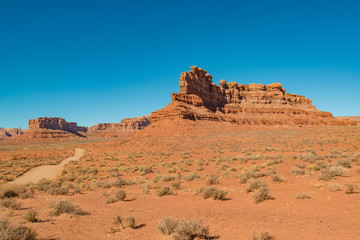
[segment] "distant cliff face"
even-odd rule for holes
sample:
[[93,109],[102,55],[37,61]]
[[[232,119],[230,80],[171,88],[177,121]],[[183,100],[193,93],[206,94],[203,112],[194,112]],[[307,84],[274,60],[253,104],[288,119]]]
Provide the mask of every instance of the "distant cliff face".
[[78,126],[76,122],[66,122],[65,119],[61,118],[53,117],[44,117],[42,118],[40,117],[36,119],[30,119],[29,122],[29,130],[49,129],[54,130],[61,130],[71,132],[75,132],[79,131],[86,132],[88,127],[84,127]]
[[21,128],[0,128],[0,139],[8,139],[8,138],[17,136],[22,134],[22,132]]
[[300,95],[287,93],[280,83],[273,83],[268,85],[258,84],[253,84],[245,85],[234,82],[228,82],[221,80],[219,86],[212,82],[212,76],[202,69],[194,66],[189,72],[183,72],[180,77],[180,93],[172,93],[171,102],[168,106],[151,114],[152,121],[157,122],[165,119],[178,118],[197,120],[223,121],[247,125],[290,125],[294,124],[299,125],[354,125],[355,123],[351,121],[343,121],[334,119],[331,113],[320,111],[313,106],[311,100]]
[[89,127],[88,130],[89,132],[102,131],[128,131],[141,130],[151,124],[151,120],[150,116],[142,116],[144,117],[132,118],[125,118],[119,123],[100,123],[96,125]]

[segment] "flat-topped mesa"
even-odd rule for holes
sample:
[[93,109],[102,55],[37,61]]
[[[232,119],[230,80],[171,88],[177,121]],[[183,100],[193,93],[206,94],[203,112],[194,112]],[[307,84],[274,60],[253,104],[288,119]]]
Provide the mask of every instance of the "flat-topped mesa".
[[90,132],[101,131],[135,131],[144,129],[146,127],[151,124],[151,120],[150,116],[141,116],[143,117],[133,118],[125,118],[119,123],[100,123],[96,125],[94,125],[88,128],[89,133]]
[[65,119],[56,117],[40,117],[36,119],[30,119],[29,122],[29,130],[49,129],[54,130],[61,130],[71,132],[75,132],[80,131],[85,132],[87,131],[87,127],[77,126],[77,122],[66,122]]
[[239,104],[243,103],[258,104],[286,104],[299,106],[304,105],[308,108],[315,108],[312,104],[311,100],[299,95],[287,93],[280,83],[273,83],[268,85],[260,84],[254,84],[245,85],[234,82],[227,82],[224,80],[220,80],[220,86],[218,86],[212,82],[212,76],[202,69],[195,66],[193,66],[191,71],[182,73],[180,79],[180,93],[172,93],[172,101],[180,101],[197,106],[204,106],[213,111],[219,110],[226,112],[225,105],[234,103]]
[[172,102],[166,107],[151,114],[152,121],[155,122],[164,119],[179,118],[197,120],[205,120],[230,122],[239,124],[258,125],[286,125],[290,124],[299,125],[354,125],[355,123],[351,121],[341,121],[334,119],[332,113],[320,111],[313,106],[311,100],[300,95],[287,93],[281,83],[272,83],[268,85],[254,83],[245,85],[234,82],[228,82],[220,79],[219,86],[212,82],[212,76],[202,69],[192,65],[191,71],[181,73],[179,84],[180,88],[180,93],[172,93],[171,98]]

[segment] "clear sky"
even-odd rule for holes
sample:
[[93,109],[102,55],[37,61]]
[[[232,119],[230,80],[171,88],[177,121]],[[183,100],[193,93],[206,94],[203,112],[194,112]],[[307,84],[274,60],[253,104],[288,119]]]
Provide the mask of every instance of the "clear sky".
[[281,82],[288,92],[300,94],[310,98],[318,109],[332,112],[335,116],[348,115],[360,115],[360,1],[332,0],[316,1],[277,0],[251,1],[222,1],[147,0],[143,1],[39,0],[32,1],[0,0],[0,127],[27,127],[28,119],[40,117],[62,117],[69,121],[76,121],[78,125],[89,126],[102,122],[120,122],[122,118],[146,115],[167,105],[170,101],[170,92],[179,92],[178,81],[181,72],[190,70],[189,67],[195,65],[206,70],[214,77],[213,81],[218,84],[220,79],[246,84]]

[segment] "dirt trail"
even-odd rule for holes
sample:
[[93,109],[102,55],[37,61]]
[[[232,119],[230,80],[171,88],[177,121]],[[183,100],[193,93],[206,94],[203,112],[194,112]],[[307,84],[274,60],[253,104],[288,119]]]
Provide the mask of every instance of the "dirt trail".
[[8,183],[11,184],[24,184],[32,182],[35,183],[39,181],[40,179],[44,178],[55,179],[61,172],[64,166],[68,163],[72,161],[76,161],[80,159],[83,155],[85,150],[83,149],[76,148],[75,151],[74,156],[68,158],[62,161],[60,164],[56,165],[47,165],[36,167],[30,170],[21,176],[17,178],[13,181]]

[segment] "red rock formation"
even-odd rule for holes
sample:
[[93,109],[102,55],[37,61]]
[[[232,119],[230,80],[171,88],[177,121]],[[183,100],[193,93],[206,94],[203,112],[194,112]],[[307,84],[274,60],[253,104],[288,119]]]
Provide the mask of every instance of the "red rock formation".
[[95,135],[103,137],[126,137],[134,134],[135,132],[136,131],[144,129],[146,127],[151,124],[151,120],[150,116],[142,116],[144,117],[132,118],[125,118],[119,123],[100,123],[96,125],[94,125],[88,128],[88,133],[91,135]]
[[66,122],[65,119],[61,118],[54,117],[43,117],[45,118],[30,119],[29,122],[29,130],[48,129],[57,130],[61,130],[71,132],[75,132],[79,131],[86,132],[88,127],[84,127],[78,126],[76,122]]
[[168,106],[151,114],[152,121],[155,122],[167,119],[178,118],[196,120],[200,120],[221,121],[235,123],[243,125],[356,125],[351,121],[346,121],[336,120],[331,113],[320,111],[313,106],[311,100],[300,95],[287,93],[280,83],[273,83],[268,85],[258,84],[254,84],[244,85],[233,82],[220,81],[220,87],[212,82],[212,76],[202,69],[197,67],[191,67],[191,71],[182,73],[180,79],[180,93],[172,93],[171,99],[172,101]]
[[21,128],[0,128],[0,140],[6,139],[17,136],[22,134],[22,132]]

